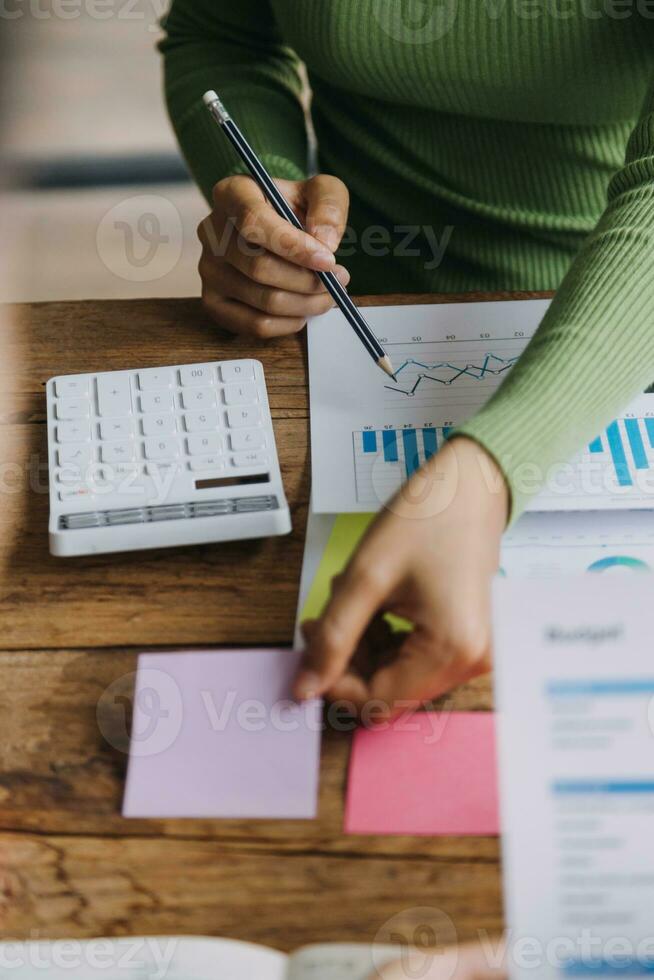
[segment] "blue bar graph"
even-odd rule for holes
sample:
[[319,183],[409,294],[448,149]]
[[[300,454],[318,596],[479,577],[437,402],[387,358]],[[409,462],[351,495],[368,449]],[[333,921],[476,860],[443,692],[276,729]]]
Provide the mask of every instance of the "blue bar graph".
[[622,437],[616,420],[607,427],[606,434],[614,465],[618,482],[620,486],[632,486],[633,482],[624,450]]
[[437,453],[437,443],[436,428],[429,427],[422,430],[425,459],[428,460]]
[[363,447],[364,453],[376,453],[377,449],[377,437],[375,431],[364,431],[362,435]]
[[360,457],[361,466],[367,466],[366,473],[380,456],[386,464],[398,464],[405,471],[406,477],[410,476],[437,453],[453,427],[438,427],[429,425],[421,428],[409,427],[386,429],[366,429],[354,433],[355,445],[355,455]]
[[415,429],[402,429],[402,435],[405,461],[405,465],[407,477],[410,477],[420,466],[420,460],[418,450],[417,437],[417,433]]
[[648,451],[654,449],[654,418],[647,417],[641,418],[630,417],[612,421],[604,434],[597,437],[589,443],[588,450],[593,456],[609,452],[619,487],[630,487],[634,485],[634,470],[650,470],[654,463],[648,456]]
[[649,466],[637,418],[626,418],[624,423],[631,450],[635,465],[637,469],[648,469]]
[[452,427],[444,426],[442,430],[444,440],[448,439],[450,434],[452,430]]
[[398,462],[398,453],[396,433],[395,430],[383,430],[382,435],[385,462],[389,462],[393,463]]

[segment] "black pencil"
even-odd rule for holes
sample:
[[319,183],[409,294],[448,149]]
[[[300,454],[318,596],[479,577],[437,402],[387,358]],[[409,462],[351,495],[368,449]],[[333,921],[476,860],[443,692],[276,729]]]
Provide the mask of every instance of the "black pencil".
[[[214,91],[207,91],[202,98],[212,116],[219,125],[258,185],[278,214],[301,231],[305,230],[293,210],[278,189],[272,178]],[[388,375],[395,380],[392,364],[389,357],[361,313],[337,278],[334,273],[317,271],[316,274],[332,297],[377,365]]]

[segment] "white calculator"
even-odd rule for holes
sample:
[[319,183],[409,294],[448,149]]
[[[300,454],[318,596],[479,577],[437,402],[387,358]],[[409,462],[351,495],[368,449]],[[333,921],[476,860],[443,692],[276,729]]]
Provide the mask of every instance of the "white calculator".
[[246,359],[57,377],[46,382],[50,504],[49,538],[51,554],[63,556],[125,551],[281,535],[291,531],[290,515],[283,489],[262,364],[258,360]]

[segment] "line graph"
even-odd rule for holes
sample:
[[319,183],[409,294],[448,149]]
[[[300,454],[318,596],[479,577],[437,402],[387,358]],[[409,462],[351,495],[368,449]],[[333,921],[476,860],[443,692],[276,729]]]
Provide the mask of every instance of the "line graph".
[[311,383],[312,499],[315,513],[365,512],[378,509],[443,446],[452,431],[486,403],[511,372],[539,324],[547,306],[547,300],[512,301],[405,305],[371,307],[369,313],[372,327],[394,363],[396,382],[369,368],[350,329],[336,310],[310,324],[308,336]]
[[[445,386],[453,385],[459,378],[468,377],[478,381],[490,376],[496,377],[505,373],[518,361],[518,355],[506,358],[487,351],[484,355],[481,364],[444,361],[437,362],[432,364],[424,363],[413,358],[407,358],[394,373],[396,377],[410,368],[416,369],[418,373],[412,385],[408,388],[388,385],[383,386],[388,390],[400,393],[412,398],[420,386],[426,382],[431,382]],[[442,372],[444,376],[438,376],[438,372]]]
[[484,337],[462,338],[447,342],[422,339],[409,343],[389,344],[389,352],[398,367],[396,371],[397,385],[388,378],[380,384],[379,393],[385,409],[394,415],[399,411],[424,410],[428,417],[442,409],[449,415],[456,415],[457,421],[469,416],[488,399],[499,386],[518,360],[529,338],[504,336],[496,339]]

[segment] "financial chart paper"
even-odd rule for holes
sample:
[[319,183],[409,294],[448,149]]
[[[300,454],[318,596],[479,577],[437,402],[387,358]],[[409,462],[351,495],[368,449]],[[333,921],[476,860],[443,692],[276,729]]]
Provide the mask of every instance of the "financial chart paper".
[[[364,313],[393,361],[397,381],[385,376],[374,364],[338,309],[309,322],[308,341],[311,397],[312,503],[315,513],[374,512],[384,506],[414,472],[435,454],[456,426],[472,416],[496,391],[533,336],[549,304],[547,299],[367,308]],[[546,486],[529,507],[536,511],[638,508],[651,507],[654,501],[654,395],[642,395],[566,465],[546,474]]]

